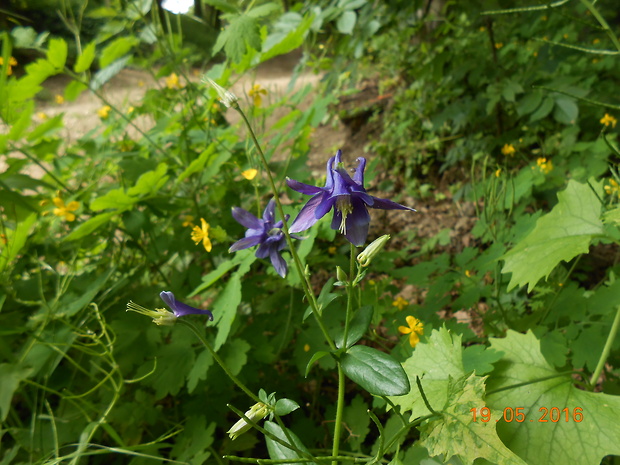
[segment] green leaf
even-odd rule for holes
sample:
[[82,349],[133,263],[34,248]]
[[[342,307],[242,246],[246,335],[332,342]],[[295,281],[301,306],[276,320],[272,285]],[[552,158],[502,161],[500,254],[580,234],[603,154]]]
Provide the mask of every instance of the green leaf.
[[240,15],[231,18],[228,27],[219,35],[215,45],[213,53],[217,53],[223,47],[227,56],[234,62],[241,61],[249,46],[258,52],[261,48],[261,41],[258,21],[254,18],[244,15]]
[[64,68],[66,62],[68,49],[67,44],[63,39],[58,38],[54,38],[49,41],[49,46],[47,52],[47,59],[58,72]]
[[516,108],[518,116],[522,117],[527,114],[534,112],[540,105],[543,99],[543,92],[537,88],[526,94],[518,103]]
[[236,337],[223,347],[221,351],[221,357],[227,367],[233,375],[238,375],[247,362],[248,359],[247,354],[251,347],[245,340]]
[[95,199],[90,206],[91,210],[96,211],[112,208],[119,210],[125,210],[133,206],[139,199],[127,195],[122,188],[121,188],[111,190],[102,196]]
[[21,381],[29,377],[33,370],[30,368],[24,368],[16,365],[8,364],[0,364],[0,378],[2,381],[0,384],[0,421],[5,421],[10,410],[12,398]]
[[353,11],[344,11],[337,21],[336,25],[338,31],[342,34],[352,34],[355,25],[357,20],[357,14]]
[[9,132],[8,136],[9,140],[17,141],[22,137],[25,131],[29,128],[32,123],[32,115],[34,111],[35,101],[28,101],[20,113],[18,118],[13,124]]
[[276,415],[283,416],[288,414],[300,408],[299,404],[291,399],[283,398],[284,399],[279,399],[276,403],[275,407],[275,411]]
[[341,365],[344,372],[349,378],[355,382],[372,395],[400,396],[408,393],[410,389],[410,385],[403,367],[390,355],[370,347],[358,345],[351,348],[341,357]]
[[[347,339],[347,347],[351,347],[361,339],[368,329],[374,312],[374,307],[371,305],[366,305],[357,310],[350,323],[349,331]],[[342,346],[344,333],[340,333],[335,339],[336,347],[341,348]]]
[[[529,292],[542,277],[547,277],[561,261],[568,261],[582,253],[587,253],[591,242],[595,236],[603,234],[603,225],[600,219],[601,203],[589,185],[570,180],[566,189],[558,194],[558,203],[551,212],[539,218],[533,231],[524,238],[511,250],[501,258],[506,261],[501,273],[513,273],[507,289],[509,291],[516,286],[528,285]],[[594,187],[601,194],[600,183]]]
[[246,12],[247,16],[254,18],[264,17],[273,13],[280,10],[280,6],[276,3],[267,3],[257,6]]
[[579,114],[579,109],[575,99],[566,96],[560,95],[555,100],[554,118],[559,122],[564,124],[569,125],[575,124]]
[[311,358],[308,362],[306,366],[306,369],[304,377],[306,377],[307,378],[310,371],[315,362],[316,362],[327,355],[328,355],[332,352],[326,351],[318,351],[313,354]]
[[169,178],[166,174],[168,167],[166,163],[160,163],[155,170],[149,171],[141,175],[132,188],[128,189],[127,194],[130,196],[135,196],[144,197],[152,195],[158,192],[161,187],[166,183]]
[[464,370],[465,373],[469,373],[475,371],[478,376],[490,373],[494,368],[492,364],[496,362],[501,358],[503,354],[479,344],[466,347],[463,351],[462,357]]
[[17,256],[19,252],[24,246],[29,235],[31,229],[35,222],[37,217],[37,213],[32,213],[18,220],[15,229],[4,228],[5,240],[4,246],[0,250],[0,272],[3,272]]
[[[501,420],[498,424],[498,433],[506,445],[530,465],[545,465],[551,463],[570,463],[576,465],[598,465],[606,455],[620,455],[620,397],[584,391],[573,386],[573,380],[570,375],[561,376],[543,357],[539,342],[531,331],[525,334],[509,331],[504,339],[491,339],[491,347],[506,354],[500,361],[488,382],[488,391],[502,390],[487,396],[488,405],[492,408],[492,422],[502,417],[504,409],[522,407],[525,418],[524,422],[508,422]],[[560,421],[551,421],[549,411],[554,407],[560,410]],[[575,408],[581,409],[582,421],[575,421]],[[540,421],[545,412],[547,408],[546,422]],[[568,421],[564,412],[568,408]],[[521,384],[525,385],[509,388]]]
[[530,121],[533,122],[543,118],[549,115],[553,109],[555,104],[555,100],[550,96],[546,96],[539,107],[537,109],[530,117]]
[[82,50],[82,54],[78,58],[74,66],[74,71],[77,73],[81,73],[89,69],[95,57],[96,46],[95,42],[91,42]]
[[136,37],[130,36],[118,38],[105,47],[101,53],[99,60],[100,68],[105,68],[128,53],[133,47],[139,43],[139,41]]
[[[263,426],[265,430],[287,443],[291,441],[294,446],[304,454],[303,456],[297,452],[277,442],[266,436],[265,439],[269,455],[272,460],[301,459],[307,457],[311,457],[312,455],[297,436],[291,431],[287,429],[285,430],[277,424],[270,421],[266,421]],[[303,463],[316,465],[317,462],[309,461]]]
[[195,353],[187,339],[186,328],[175,328],[177,337],[172,337],[170,343],[161,345],[156,354],[157,360],[157,368],[152,378],[149,378],[155,391],[156,398],[161,399],[169,394],[174,396],[179,393],[185,382],[185,378],[194,364],[195,357]]
[[237,313],[237,308],[241,301],[241,277],[247,273],[256,259],[255,255],[253,251],[246,250],[236,253],[244,257],[238,269],[231,277],[213,305],[214,323],[217,326],[218,330],[214,345],[214,350],[218,350],[226,342],[233,322]]
[[189,373],[187,377],[187,388],[189,393],[193,392],[197,385],[199,380],[205,380],[207,377],[207,372],[210,366],[213,365],[214,360],[210,352],[205,348],[198,356]]
[[88,86],[82,82],[74,80],[65,87],[64,94],[65,99],[70,102],[73,101],[79,97],[83,91],[88,89]]
[[127,55],[115,61],[105,68],[101,69],[96,73],[91,81],[91,87],[94,91],[98,89],[115,76],[123,69],[131,59],[131,55]]
[[85,236],[90,234],[102,226],[106,224],[113,218],[120,214],[116,211],[108,212],[97,215],[89,219],[77,227],[69,234],[62,239],[64,241],[71,241],[79,239]]
[[343,413],[343,420],[346,425],[349,436],[347,440],[348,447],[350,447],[354,450],[358,450],[370,431],[370,417],[368,414],[369,407],[360,394],[358,394],[351,402],[349,405],[345,406]]
[[448,401],[442,411],[442,417],[420,426],[421,444],[429,451],[429,455],[434,456],[441,455],[448,459],[457,455],[464,465],[473,464],[476,459],[483,458],[493,463],[505,465],[528,465],[503,444],[496,432],[496,424],[491,422],[474,421],[471,409],[479,409],[485,406],[484,397],[485,392],[484,385],[484,379],[473,374],[466,378],[448,379]]
[[274,26],[274,31],[265,40],[262,46],[263,52],[260,57],[260,61],[263,62],[271,58],[288,53],[300,47],[306,37],[314,19],[314,15],[308,15],[303,19],[298,13],[292,12],[286,12],[278,21]]

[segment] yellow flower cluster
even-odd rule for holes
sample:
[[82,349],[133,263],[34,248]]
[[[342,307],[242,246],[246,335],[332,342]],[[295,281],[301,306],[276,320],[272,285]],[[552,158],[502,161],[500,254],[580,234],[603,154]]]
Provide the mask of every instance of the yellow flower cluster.
[[249,97],[253,99],[254,106],[257,107],[261,107],[262,103],[262,95],[266,96],[268,94],[267,90],[263,88],[260,84],[254,84],[254,85],[248,92]]
[[508,156],[512,156],[516,151],[515,147],[511,144],[506,144],[502,147],[501,151],[503,155]]
[[392,302],[392,306],[396,307],[400,310],[402,311],[403,309],[404,308],[409,305],[409,302],[402,297],[403,296],[399,296]]
[[420,340],[419,336],[423,334],[424,331],[422,322],[413,316],[409,315],[406,319],[408,326],[399,326],[398,331],[403,334],[409,334],[409,342],[412,348],[413,348],[418,344]]
[[100,118],[105,119],[108,117],[111,110],[111,107],[108,105],[106,105],[97,110],[97,113]]
[[[537,159],[537,166],[543,174],[547,174],[553,170],[553,165],[551,160],[547,160],[546,158],[542,157],[541,157]],[[535,169],[535,166],[531,168]]]
[[[17,65],[18,63],[15,58],[11,56],[8,61],[7,70],[7,75],[11,75],[12,73],[12,67]],[[2,66],[4,65],[4,61],[3,57],[0,57],[0,66]]]
[[209,237],[209,233],[210,225],[201,217],[201,226],[194,226],[191,233],[191,239],[198,245],[201,241],[204,247],[207,252],[211,252],[212,248],[212,244]]
[[617,123],[617,119],[614,117],[606,113],[602,119],[601,117],[600,123],[607,127],[612,126],[610,127],[615,128]]
[[618,195],[619,191],[620,191],[620,187],[618,183],[615,179],[611,178],[609,180],[609,185],[605,185],[604,187],[605,191],[608,195]]
[[178,76],[175,72],[169,75],[169,76],[165,78],[165,83],[167,88],[170,89],[179,89],[182,87]]
[[66,204],[58,195],[52,199],[52,201],[56,207],[52,212],[54,215],[65,219],[66,221],[71,222],[75,221],[76,216],[73,212],[79,208],[80,204],[76,201],[72,201]]

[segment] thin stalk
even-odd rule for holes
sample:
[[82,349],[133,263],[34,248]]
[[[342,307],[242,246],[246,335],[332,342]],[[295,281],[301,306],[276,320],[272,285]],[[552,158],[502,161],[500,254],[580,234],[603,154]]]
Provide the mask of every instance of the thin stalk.
[[224,362],[214,350],[206,339],[192,322],[178,317],[177,322],[185,326],[191,330],[200,341],[209,351],[215,360],[220,366],[231,380],[252,399],[256,402],[262,402],[261,399],[252,392],[229,370]]
[[598,380],[606,362],[608,357],[611,350],[612,345],[620,327],[620,306],[619,306],[615,317],[609,334],[596,368],[592,376],[589,384],[591,388],[594,388]]
[[[337,409],[335,423],[332,453],[333,457],[337,457],[339,453],[339,446],[342,429],[342,422],[344,406],[345,382],[345,378],[341,363],[339,362],[337,366],[338,370],[338,390]],[[333,460],[331,465],[338,465],[338,460]]]
[[265,169],[271,190],[272,190],[278,211],[283,223],[282,231],[283,231],[298,274],[299,274],[304,292],[312,309],[312,312],[327,342],[332,350],[336,350],[336,347],[325,326],[319,314],[319,307],[300,259],[295,248],[290,235],[286,218],[279,196],[278,191],[266,159],[249,121],[237,102],[234,102],[231,107],[238,112],[242,118],[256,147],[260,157],[262,165]]
[[587,0],[581,0],[581,2],[590,12],[597,20],[604,30],[618,51],[620,51],[620,42],[606,21],[603,17],[595,7],[594,4]]

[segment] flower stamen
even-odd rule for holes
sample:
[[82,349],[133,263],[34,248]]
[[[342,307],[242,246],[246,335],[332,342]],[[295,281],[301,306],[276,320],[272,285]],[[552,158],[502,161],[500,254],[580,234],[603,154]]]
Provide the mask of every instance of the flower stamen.
[[350,195],[342,195],[337,198],[335,205],[336,209],[340,212],[342,217],[340,226],[339,227],[340,232],[344,235],[346,235],[346,220],[348,215],[353,211],[353,207],[350,200]]

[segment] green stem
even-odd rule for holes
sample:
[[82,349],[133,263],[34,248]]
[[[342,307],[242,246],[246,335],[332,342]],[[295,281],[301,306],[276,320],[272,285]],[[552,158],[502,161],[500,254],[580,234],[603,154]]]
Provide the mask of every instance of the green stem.
[[608,357],[611,350],[611,347],[620,327],[620,306],[619,306],[615,317],[609,334],[598,363],[589,383],[591,388],[594,388],[598,380],[606,362]]
[[190,329],[209,351],[214,359],[220,366],[231,380],[252,399],[256,402],[262,402],[261,399],[252,392],[229,370],[224,362],[219,356],[194,324],[186,319],[178,318],[176,321]]
[[282,230],[284,234],[297,271],[305,294],[312,309],[312,312],[327,342],[332,350],[336,350],[336,347],[325,326],[320,316],[318,303],[311,287],[308,277],[307,277],[300,259],[295,248],[290,235],[286,218],[272,174],[264,154],[248,119],[244,112],[239,108],[238,102],[234,102],[231,107],[238,112],[242,118],[257,149],[263,166],[266,172],[270,187],[271,187],[279,214],[283,222]]
[[618,51],[620,51],[620,42],[616,36],[613,31],[609,26],[606,21],[592,3],[588,0],[581,0],[581,2],[590,12],[597,20],[604,30]]
[[[344,372],[340,362],[338,364],[338,390],[337,409],[335,423],[333,445],[332,450],[332,454],[335,458],[339,453],[339,446],[342,429],[342,422],[344,406],[345,380]],[[338,460],[333,460],[331,465],[338,465]]]

